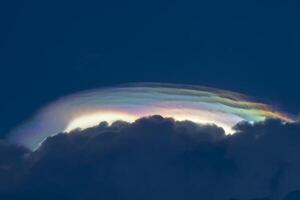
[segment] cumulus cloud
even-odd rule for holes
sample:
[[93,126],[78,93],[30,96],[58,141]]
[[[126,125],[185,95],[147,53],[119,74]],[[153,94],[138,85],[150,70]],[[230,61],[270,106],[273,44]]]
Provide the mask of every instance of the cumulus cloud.
[[300,124],[283,123],[277,120],[269,120],[255,124],[241,123],[235,127],[236,134],[229,136],[225,135],[223,129],[213,125],[199,125],[188,121],[182,122],[177,122],[172,119],[153,116],[146,118],[142,118],[133,123],[117,122],[109,126],[104,122],[95,127],[81,131],[77,130],[69,134],[61,133],[46,140],[37,151],[31,152],[22,147],[0,142],[0,198],[7,199],[115,199],[184,199],[227,200],[231,199],[246,200],[283,200],[290,200],[299,199],[300,191]]

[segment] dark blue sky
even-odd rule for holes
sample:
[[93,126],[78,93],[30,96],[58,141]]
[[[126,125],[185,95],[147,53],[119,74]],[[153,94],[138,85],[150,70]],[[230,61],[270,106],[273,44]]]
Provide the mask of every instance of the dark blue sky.
[[0,6],[0,84],[1,94],[0,105],[1,117],[0,136],[4,136],[9,130],[28,117],[41,106],[61,96],[80,90],[129,82],[167,82],[204,85],[241,92],[275,104],[296,115],[300,112],[299,74],[300,70],[300,1],[223,1],[219,0],[207,1],[116,1],[19,1],[1,1]]

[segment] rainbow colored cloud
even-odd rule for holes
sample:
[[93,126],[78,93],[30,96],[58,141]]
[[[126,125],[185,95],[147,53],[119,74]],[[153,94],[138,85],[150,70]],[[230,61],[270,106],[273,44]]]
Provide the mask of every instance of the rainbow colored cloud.
[[69,132],[78,128],[83,129],[97,125],[102,121],[106,121],[109,123],[119,120],[130,122],[134,121],[138,118],[153,115],[160,115],[164,117],[171,117],[177,120],[189,120],[197,123],[208,124],[215,124],[223,128],[228,135],[233,132],[232,127],[241,121],[256,122],[265,120],[267,118],[277,118],[289,122],[295,121],[292,117],[275,109],[268,105],[256,102],[251,100],[247,97],[238,93],[212,88],[189,85],[162,84],[154,83],[141,83],[109,88],[99,89],[83,92],[62,98],[40,110],[33,119],[19,127],[10,134],[10,140],[14,141],[33,149],[37,147],[44,139],[54,134],[61,132]]

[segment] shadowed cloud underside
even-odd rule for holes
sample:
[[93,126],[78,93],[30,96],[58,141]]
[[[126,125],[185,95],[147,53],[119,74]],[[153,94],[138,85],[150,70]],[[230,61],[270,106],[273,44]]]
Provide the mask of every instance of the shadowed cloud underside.
[[300,194],[300,175],[299,171],[300,161],[300,123],[284,123],[280,120],[270,119],[252,124],[244,122],[235,126],[236,133],[231,135],[225,135],[223,129],[214,125],[202,125],[187,121],[180,122],[170,118],[163,118],[159,115],[139,119],[132,123],[116,122],[110,125],[102,123],[92,128],[73,131],[71,135],[61,133],[47,139],[34,151],[0,140],[0,199],[9,199],[13,200],[26,199],[44,199],[48,200],[59,199],[69,200],[96,199],[114,200],[119,199],[133,199],[158,200],[165,199],[180,200],[184,199],[195,200],[203,199],[216,200],[299,200]]

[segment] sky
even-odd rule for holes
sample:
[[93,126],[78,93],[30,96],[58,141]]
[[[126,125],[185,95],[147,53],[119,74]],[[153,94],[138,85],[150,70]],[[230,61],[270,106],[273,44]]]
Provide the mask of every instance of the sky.
[[[162,83],[208,87],[240,93],[253,98],[253,102],[262,102],[299,119],[300,109],[299,75],[300,71],[300,1],[267,0],[245,1],[235,0],[223,1],[157,0],[149,1],[55,0],[48,1],[28,0],[0,1],[0,152],[0,198],[12,200],[25,199],[73,199],[163,199],[262,200],[300,200],[299,162],[300,128],[299,121],[285,122],[276,119],[236,124],[233,135],[226,135],[223,129],[212,124],[203,125],[188,121],[175,121],[167,116],[152,116],[128,122],[103,123],[85,130],[73,130],[72,134],[57,133],[47,138],[35,150],[6,141],[12,130],[19,126],[21,132],[33,132],[20,126],[43,108],[50,103],[71,94],[88,94],[81,91],[114,87],[130,83]],[[46,117],[39,127],[55,128],[51,120],[61,124],[66,110],[59,109]],[[54,105],[68,105],[70,101]],[[47,136],[51,133],[41,132]]]
[[44,105],[64,95],[83,90],[132,82],[160,82],[203,85],[240,92],[269,102],[289,112],[297,115],[300,111],[298,85],[300,42],[299,1],[155,1],[146,2],[140,1],[23,1],[1,1],[0,6],[0,85],[3,96],[0,100],[1,120],[0,136],[4,137],[15,126],[29,117]]

